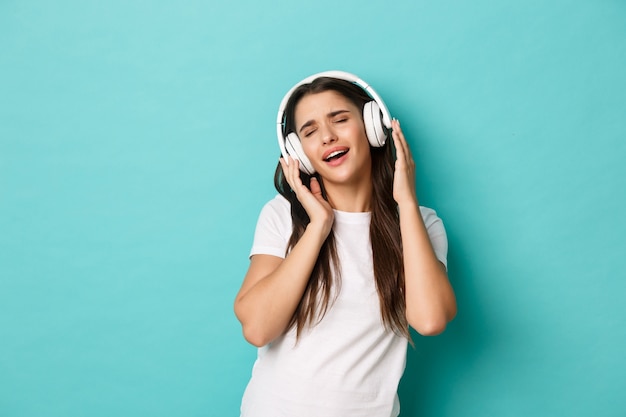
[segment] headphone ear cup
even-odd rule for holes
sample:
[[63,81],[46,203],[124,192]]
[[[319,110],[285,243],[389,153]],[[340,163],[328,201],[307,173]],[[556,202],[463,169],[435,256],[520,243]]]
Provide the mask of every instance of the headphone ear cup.
[[315,171],[311,163],[305,154],[299,139],[297,135],[292,132],[287,135],[285,141],[285,146],[288,153],[292,158],[299,161],[300,170],[310,175],[314,175]]
[[383,147],[387,139],[388,133],[387,129],[384,126],[382,120],[382,114],[379,106],[376,101],[371,101],[364,104],[363,117],[367,137],[369,142],[372,147]]

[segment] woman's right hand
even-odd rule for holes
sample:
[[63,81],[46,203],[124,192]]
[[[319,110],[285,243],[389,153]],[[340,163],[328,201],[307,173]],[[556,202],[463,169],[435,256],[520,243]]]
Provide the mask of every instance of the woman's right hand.
[[304,294],[320,253],[320,249],[324,244],[332,228],[334,220],[334,213],[330,204],[323,198],[320,185],[315,179],[311,180],[310,189],[301,182],[298,162],[290,158],[289,164],[281,158],[280,162],[285,178],[311,220],[301,237],[284,258],[266,254],[257,254],[252,256],[250,265],[235,301],[235,314],[241,323],[245,339],[257,347],[266,345],[287,331],[290,322]]
[[303,184],[300,177],[299,162],[288,156],[289,164],[281,157],[280,162],[283,172],[288,183],[310,218],[309,226],[318,227],[321,232],[326,236],[330,233],[334,220],[334,213],[332,208],[328,201],[324,199],[319,182],[315,177],[311,177],[310,189]]

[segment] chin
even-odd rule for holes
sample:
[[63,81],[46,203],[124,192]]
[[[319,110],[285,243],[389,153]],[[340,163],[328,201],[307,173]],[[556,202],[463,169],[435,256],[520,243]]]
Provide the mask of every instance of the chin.
[[339,184],[351,184],[360,182],[364,176],[353,172],[351,173],[331,173],[330,175],[324,176],[322,174],[322,178],[326,181],[330,183]]

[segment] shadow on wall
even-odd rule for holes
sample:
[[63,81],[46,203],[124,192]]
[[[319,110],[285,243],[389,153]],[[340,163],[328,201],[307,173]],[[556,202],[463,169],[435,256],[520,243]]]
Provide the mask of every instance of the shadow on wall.
[[[457,297],[458,311],[457,317],[451,322],[443,334],[433,337],[423,337],[412,330],[412,336],[415,343],[414,350],[409,344],[406,369],[398,390],[401,406],[401,417],[419,416],[423,417],[434,416],[441,417],[454,396],[463,379],[468,380],[473,378],[464,378],[475,366],[494,342],[491,336],[497,324],[490,321],[490,316],[484,307],[476,304],[482,298],[479,293],[480,289],[473,286],[473,277],[477,271],[472,271],[471,266],[459,242],[449,231],[448,235],[450,248],[448,262],[449,275]],[[450,374],[458,377],[450,381]]]

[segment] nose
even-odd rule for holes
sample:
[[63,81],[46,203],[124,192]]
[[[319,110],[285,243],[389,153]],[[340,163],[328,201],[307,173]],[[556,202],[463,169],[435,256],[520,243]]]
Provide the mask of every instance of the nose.
[[322,129],[322,140],[324,144],[332,143],[333,142],[337,140],[337,137],[334,131],[331,126],[327,125],[325,125]]

